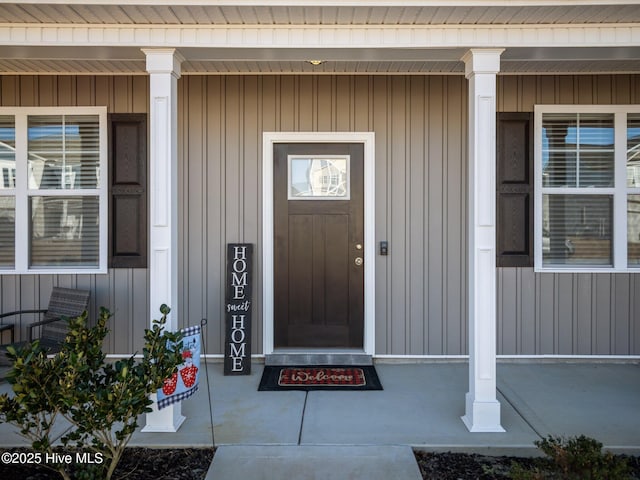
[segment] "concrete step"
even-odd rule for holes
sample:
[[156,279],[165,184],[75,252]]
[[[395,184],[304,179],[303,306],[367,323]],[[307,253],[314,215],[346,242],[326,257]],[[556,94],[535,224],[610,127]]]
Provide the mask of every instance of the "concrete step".
[[206,480],[278,480],[286,479],[297,480],[343,480],[347,479],[360,480],[421,480],[421,475],[411,448],[407,446],[307,446],[303,445],[281,446],[229,446],[220,446],[216,451],[212,464],[206,476]]
[[265,356],[265,365],[274,366],[280,366],[287,365],[294,366],[317,365],[372,365],[372,357],[363,353],[337,352],[339,353],[309,353],[288,352],[284,353],[276,353]]

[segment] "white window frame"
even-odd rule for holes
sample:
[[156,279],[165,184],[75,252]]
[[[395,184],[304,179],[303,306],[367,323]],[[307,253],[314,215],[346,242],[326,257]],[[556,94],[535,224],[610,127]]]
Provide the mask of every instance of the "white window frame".
[[[15,120],[16,144],[16,184],[14,189],[0,190],[0,195],[15,197],[15,269],[0,268],[0,275],[17,274],[98,274],[107,273],[108,238],[108,141],[107,107],[66,107],[0,107],[0,115],[13,116]],[[34,196],[36,191],[28,188],[28,117],[32,115],[91,115],[99,117],[99,180],[97,189],[81,189],[81,195],[76,191],[63,189],[57,190],[38,190],[37,195],[53,196],[94,196],[99,198],[99,252],[98,267],[81,267],[76,265],[67,267],[56,266],[29,268],[29,259],[30,238],[29,231],[29,197]]]
[[[640,194],[640,188],[627,187],[626,167],[627,161],[627,115],[640,113],[640,105],[536,105],[534,109],[534,156],[535,160],[534,243],[534,272],[584,273],[640,272],[640,268],[634,266],[629,267],[627,263],[627,194]],[[542,186],[542,116],[549,113],[582,114],[614,114],[614,188],[563,188]],[[543,266],[542,213],[542,201],[544,193],[569,194],[596,194],[613,196],[613,239],[612,266],[587,265],[583,266],[573,265],[564,266],[560,265]]]

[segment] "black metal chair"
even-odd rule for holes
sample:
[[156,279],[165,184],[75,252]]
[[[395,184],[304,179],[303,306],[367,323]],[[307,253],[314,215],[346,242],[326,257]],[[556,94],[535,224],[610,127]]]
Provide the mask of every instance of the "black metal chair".
[[[0,314],[0,335],[5,331],[9,331],[11,335],[11,340],[10,344],[0,346],[0,351],[5,352],[8,345],[20,346],[34,341],[34,329],[40,326],[40,334],[38,338],[41,346],[51,353],[55,353],[59,351],[68,331],[68,324],[62,317],[74,318],[82,314],[88,307],[90,294],[88,290],[73,289],[60,287],[54,287],[52,291],[47,309],[37,310],[23,310]],[[29,342],[14,343],[14,324],[2,324],[4,318],[27,313],[38,313],[43,314],[43,320],[29,324]]]

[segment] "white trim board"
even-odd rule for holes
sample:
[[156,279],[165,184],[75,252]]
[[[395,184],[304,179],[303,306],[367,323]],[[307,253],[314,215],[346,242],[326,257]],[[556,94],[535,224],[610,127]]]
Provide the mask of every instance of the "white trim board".
[[[640,363],[640,355],[571,355],[542,354],[538,355],[496,355],[497,362],[502,364],[513,363],[624,363],[633,364]],[[373,358],[375,364],[381,363],[402,364],[427,364],[450,363],[467,363],[469,359],[469,355],[375,355]]]
[[263,270],[262,280],[263,298],[263,354],[268,355],[274,353],[274,247],[273,162],[273,148],[275,143],[362,143],[364,147],[364,257],[365,261],[364,288],[364,354],[374,355],[375,345],[375,189],[375,134],[371,132],[263,132],[263,248],[262,252]]
[[[514,363],[518,362],[545,363],[640,363],[640,355],[566,355],[543,354],[539,355],[497,355],[498,363]],[[374,363],[401,364],[442,363],[467,363],[469,355],[393,355],[383,354],[373,356]],[[142,358],[142,354],[129,354],[120,353],[106,355],[106,359],[125,359],[133,356],[137,359]],[[201,354],[200,359],[214,360],[218,363],[224,362],[224,354]],[[264,363],[265,354],[252,354],[251,359],[257,363]]]
[[640,26],[632,23],[505,25],[349,25],[215,25],[195,25],[105,24],[95,25],[26,23],[22,24],[0,23],[0,44],[7,46],[64,46],[73,45],[110,47],[169,48],[201,47],[270,48],[277,50],[284,48],[373,48],[382,51],[396,48],[453,49],[466,48],[472,45],[476,48],[545,47],[635,47],[640,36]]

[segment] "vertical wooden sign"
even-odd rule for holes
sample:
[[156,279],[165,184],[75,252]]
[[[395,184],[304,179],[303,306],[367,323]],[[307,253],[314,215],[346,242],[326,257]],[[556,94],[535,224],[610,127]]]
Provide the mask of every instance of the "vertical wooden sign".
[[226,325],[224,371],[224,375],[249,375],[251,371],[251,327],[253,244],[228,244],[227,251],[227,276],[225,310]]

